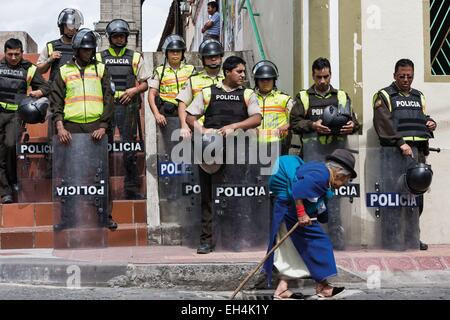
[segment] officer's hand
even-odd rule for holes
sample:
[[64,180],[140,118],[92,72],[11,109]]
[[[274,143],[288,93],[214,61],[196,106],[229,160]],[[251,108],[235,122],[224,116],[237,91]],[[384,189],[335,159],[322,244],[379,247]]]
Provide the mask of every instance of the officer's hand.
[[100,128],[96,130],[92,133],[92,135],[93,139],[97,140],[101,140],[106,133],[106,129],[104,128]]
[[345,124],[347,125],[342,126],[341,131],[340,129],[340,134],[352,134],[354,129],[355,125],[353,121],[349,121]]
[[53,62],[54,60],[62,58],[61,57],[61,52],[59,51],[56,51],[52,52],[52,53],[49,58],[51,59],[49,59],[50,61],[48,62]]
[[133,98],[137,93],[137,89],[135,88],[129,88],[121,95],[120,100],[119,100],[121,104],[126,104],[130,103]]
[[412,156],[413,154],[412,149],[409,145],[405,143],[406,144],[401,145],[400,148],[402,152],[403,155],[406,156]]
[[182,127],[180,131],[180,136],[184,139],[190,139],[191,135],[191,130],[187,125],[186,127]]
[[433,131],[436,129],[436,123],[434,121],[428,120],[426,123],[426,125],[428,129],[428,130]]
[[301,217],[298,217],[298,221],[299,221],[301,227],[308,226],[312,224],[312,222],[309,216],[307,214]]
[[63,144],[69,144],[72,138],[70,132],[65,129],[66,128],[62,128],[64,127],[58,129],[58,135],[59,141]]
[[289,125],[287,125],[280,127],[278,130],[278,134],[280,138],[283,138],[287,136],[288,134],[289,129]]
[[331,132],[331,130],[326,126],[322,125],[322,119],[316,120],[318,121],[313,122],[312,126],[313,130],[320,134],[330,134]]
[[31,91],[29,94],[29,96],[37,98],[41,98],[43,95],[42,91],[40,90],[34,90],[36,91]]
[[158,125],[164,127],[168,124],[167,123],[165,116],[159,113],[155,115],[155,118]]
[[223,136],[226,137],[234,132],[235,129],[234,129],[233,125],[227,125],[217,130],[218,133]]

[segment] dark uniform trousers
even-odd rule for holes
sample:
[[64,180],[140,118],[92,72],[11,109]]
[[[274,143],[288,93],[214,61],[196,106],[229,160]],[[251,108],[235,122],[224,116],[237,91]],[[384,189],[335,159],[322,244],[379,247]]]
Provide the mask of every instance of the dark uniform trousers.
[[[139,99],[133,99],[136,100],[127,105],[120,104],[116,98],[114,106],[114,116],[112,122],[112,128],[108,133],[108,138],[110,143],[114,143],[114,131],[116,127],[118,128],[122,142],[137,142],[137,128],[138,124],[137,121],[140,121],[140,117],[139,113],[140,103]],[[125,193],[136,194],[139,192],[140,183],[137,165],[137,151],[123,151],[123,160],[125,176],[124,185]]]
[[[72,122],[64,121],[64,128],[68,131],[73,134],[82,133],[93,133],[95,130],[99,129],[99,121],[97,121],[89,123],[81,124],[83,123],[76,123]],[[113,205],[112,198],[111,182],[108,176],[108,210],[107,208],[108,216],[111,220],[112,218],[112,207]],[[106,134],[109,135],[109,130],[108,128]]]
[[10,187],[17,182],[17,173],[16,168],[17,164],[16,157],[16,143],[20,133],[19,131],[20,127],[17,112],[13,111],[8,111],[0,107],[0,196],[8,195],[12,195],[13,189]]

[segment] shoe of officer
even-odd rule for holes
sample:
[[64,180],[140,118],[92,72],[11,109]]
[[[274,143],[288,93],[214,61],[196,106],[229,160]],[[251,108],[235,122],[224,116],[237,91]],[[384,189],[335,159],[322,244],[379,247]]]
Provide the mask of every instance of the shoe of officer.
[[125,191],[125,199],[130,200],[143,200],[144,198],[140,193],[132,191]]
[[421,240],[419,246],[420,250],[428,250],[428,246],[427,244],[422,242]]
[[197,254],[207,254],[212,252],[214,248],[215,247],[210,244],[206,244],[201,244],[200,245],[197,250]]
[[8,194],[6,196],[5,194],[2,198],[2,204],[8,204],[13,203],[13,199],[12,195]]
[[109,218],[107,224],[106,222],[106,226],[109,230],[114,231],[118,228],[118,224],[111,218]]

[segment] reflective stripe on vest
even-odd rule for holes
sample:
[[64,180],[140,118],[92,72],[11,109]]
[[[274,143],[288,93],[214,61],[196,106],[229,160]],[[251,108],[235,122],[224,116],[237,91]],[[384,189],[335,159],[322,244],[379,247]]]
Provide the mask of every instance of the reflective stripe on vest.
[[248,104],[249,98],[253,91],[249,89],[239,89],[229,92],[228,92],[223,89],[213,85],[202,90],[205,104],[204,123],[205,128],[209,128],[218,129],[226,125],[242,121],[248,118],[247,106]]
[[[182,64],[179,69],[173,70],[170,66],[166,66],[163,73],[164,65],[157,67],[156,71],[160,77],[159,95],[162,100],[178,105],[176,98],[180,90],[188,80],[194,71],[194,66]],[[163,74],[163,78],[161,79],[161,74]]]
[[57,74],[60,67],[67,63],[71,61],[74,54],[73,48],[71,43],[67,44],[63,43],[61,39],[58,39],[47,43],[48,56],[49,58],[54,51],[61,51],[61,58],[57,59],[52,62],[51,67],[49,79],[52,81],[54,80]]
[[67,64],[61,67],[61,76],[66,86],[66,93],[64,111],[64,120],[65,120],[77,123],[90,123],[99,119],[103,113],[103,96],[101,80],[104,74],[105,69],[105,65],[101,63],[97,63],[97,74],[96,71],[95,65],[91,64],[86,67],[84,71],[84,77],[82,77],[79,68],[72,64]]
[[426,126],[426,117],[423,110],[423,94],[415,89],[411,89],[411,94],[407,96],[402,95],[398,90],[392,86],[390,86],[379,91],[385,98],[388,103],[389,110],[391,111],[394,125],[398,133],[402,136],[404,140],[411,141],[424,141],[432,136]]
[[202,90],[202,89],[218,83],[222,82],[224,78],[223,74],[219,74],[215,77],[212,77],[206,74],[206,72],[201,72],[203,73],[196,74],[190,77],[190,82],[192,90],[192,92],[193,100]]
[[115,98],[119,98],[124,93],[126,89],[133,88],[136,84],[136,78],[138,70],[138,65],[140,61],[141,57],[140,53],[126,48],[122,48],[118,55],[111,47],[97,54],[96,55],[97,60],[105,64],[110,74],[115,86]]
[[[26,94],[30,86],[37,69],[37,68],[33,63],[27,70],[22,66],[16,69],[11,69],[6,64],[2,66],[2,70],[5,70],[5,73],[0,70],[0,107],[1,107],[9,111],[16,111],[18,108],[18,104],[19,100],[23,98]],[[14,72],[13,74],[7,74],[8,69]]]
[[263,117],[261,125],[258,127],[259,141],[270,142],[277,141],[286,138],[286,136],[280,137],[278,133],[278,128],[282,127],[289,123],[289,118],[287,113],[286,115],[286,108],[289,101],[291,97],[278,91],[273,90],[268,96],[264,97],[259,94],[257,94],[258,101],[261,108],[262,113]]

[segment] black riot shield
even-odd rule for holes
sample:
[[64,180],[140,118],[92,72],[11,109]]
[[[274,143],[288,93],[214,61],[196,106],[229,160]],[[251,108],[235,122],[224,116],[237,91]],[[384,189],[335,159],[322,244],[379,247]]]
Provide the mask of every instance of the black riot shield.
[[114,115],[112,126],[113,129],[108,138],[108,142],[110,177],[112,184],[111,196],[115,200],[137,200],[144,199],[146,195],[145,189],[146,185],[145,180],[145,146],[142,129],[140,111],[140,99],[135,99],[132,103],[125,105],[115,102]]
[[[178,117],[167,117],[167,126],[157,128],[158,187],[160,203],[161,223],[177,223],[181,228],[181,237],[182,245],[193,247],[197,247],[199,242],[201,227],[201,201],[199,175],[199,166],[193,162],[192,142],[188,139],[181,140],[179,130],[180,126]],[[172,158],[172,150],[175,154]],[[175,157],[183,158],[181,160]]]
[[[350,184],[335,191],[335,196],[327,201],[328,221],[326,228],[332,242],[335,250],[345,250],[347,241],[350,236],[349,231],[351,227],[352,214],[359,211],[360,188],[359,185],[359,174],[358,177]],[[325,161],[325,157],[337,149],[342,149],[358,150],[358,135],[344,136],[318,136],[316,133],[304,135],[302,139],[303,146],[302,151],[304,162],[313,161]],[[354,154],[356,161],[356,166],[355,171],[359,173],[358,166],[358,155],[356,150]]]
[[[262,250],[266,248],[270,230],[271,209],[268,182],[272,161],[262,161],[259,152],[265,153],[264,149],[271,150],[270,144],[265,143],[259,144],[255,132],[250,130],[245,133],[242,132],[232,137],[227,137],[225,154],[226,164],[216,173],[212,175],[213,221],[214,221],[213,234],[216,243],[216,247],[220,250],[240,251],[253,250]],[[278,143],[276,143],[274,153],[278,153]],[[271,156],[270,151],[265,155]]]
[[[378,147],[376,148],[369,148],[365,167],[366,175],[366,203],[367,207],[372,208],[374,215],[380,220],[381,228],[381,246],[386,249],[400,251],[419,248],[419,213],[418,202],[419,198],[408,192],[405,182],[406,170],[413,158],[403,156],[398,147]],[[413,147],[413,155],[417,156],[417,149]]]
[[94,141],[90,134],[72,134],[72,141],[66,145],[60,143],[57,136],[53,136],[53,180],[54,222],[55,226],[54,247],[59,248],[102,247],[107,246],[107,229],[105,228],[108,218],[109,205],[108,200],[109,177],[108,164],[108,146],[106,136],[100,141]]

